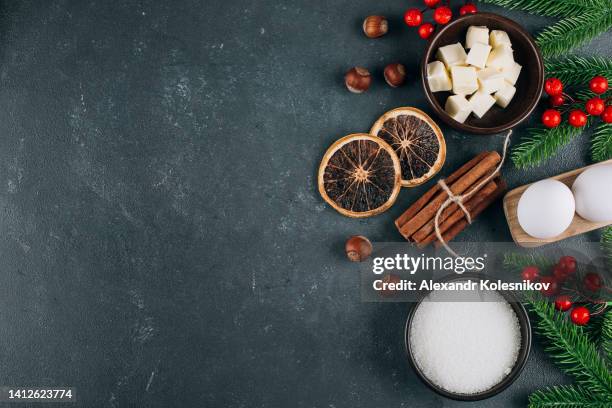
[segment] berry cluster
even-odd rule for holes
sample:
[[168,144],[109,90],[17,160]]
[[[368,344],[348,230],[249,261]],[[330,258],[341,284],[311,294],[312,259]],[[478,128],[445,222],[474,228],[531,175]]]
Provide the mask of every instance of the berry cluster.
[[602,76],[595,76],[590,80],[589,85],[590,90],[596,95],[588,100],[584,105],[584,111],[579,107],[577,102],[569,95],[563,92],[563,83],[557,78],[550,78],[545,81],[544,90],[549,96],[549,101],[552,108],[546,110],[543,114],[541,119],[544,126],[551,128],[557,127],[561,122],[562,112],[556,108],[565,106],[568,113],[568,122],[571,126],[578,127],[583,127],[587,124],[588,116],[599,116],[606,123],[612,123],[612,104],[610,104],[610,98],[602,99],[600,96],[608,90],[608,79]]
[[[404,20],[407,25],[411,27],[418,27],[418,33],[421,38],[428,39],[434,32],[436,28],[435,24],[429,23],[430,22],[423,23],[423,14],[429,9],[434,9],[433,14],[433,19],[436,24],[444,25],[451,21],[453,13],[450,7],[450,0],[446,0],[446,5],[441,5],[441,0],[423,0],[425,4],[426,8],[422,10],[415,8],[408,9],[404,15]],[[468,14],[473,14],[477,12],[476,6],[472,3],[466,3],[460,8],[459,13],[462,16]]]
[[533,281],[539,281],[542,283],[550,283],[548,289],[541,289],[542,296],[551,297],[555,296],[555,309],[565,312],[571,309],[570,316],[571,321],[577,325],[586,325],[589,321],[592,314],[590,310],[585,306],[581,305],[577,305],[582,299],[582,303],[600,304],[604,306],[598,313],[605,309],[605,302],[592,299],[581,290],[582,289],[594,294],[599,292],[604,286],[600,275],[594,272],[586,273],[581,279],[576,275],[577,263],[575,258],[571,256],[562,256],[552,270],[552,274],[543,277],[539,268],[535,266],[526,266],[521,273],[522,280]]

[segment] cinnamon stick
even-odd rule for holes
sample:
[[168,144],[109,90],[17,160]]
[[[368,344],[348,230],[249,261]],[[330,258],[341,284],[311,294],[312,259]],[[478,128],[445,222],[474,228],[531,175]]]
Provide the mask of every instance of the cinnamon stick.
[[[440,185],[436,183],[435,185],[430,188],[427,192],[416,201],[403,213],[395,220],[395,226],[399,229],[407,222],[415,216],[441,189]],[[487,155],[487,152],[481,152],[454,172],[444,179],[447,185],[452,184],[470,170]],[[406,236],[404,237],[407,239],[410,237]]]
[[[488,152],[476,165],[457,180],[449,186],[450,191],[455,195],[461,194],[467,190],[476,183],[486,174],[496,167],[502,157],[496,152]],[[424,225],[435,216],[438,209],[449,196],[443,191],[439,191],[441,192],[427,204],[411,219],[401,226],[400,231],[402,235],[410,237]]]
[[[475,216],[474,211],[477,206],[491,195],[495,193],[499,186],[499,179],[496,179],[488,183],[463,204],[469,213],[473,220]],[[424,247],[436,240],[435,225],[435,221],[431,220],[431,229],[428,234],[425,235],[424,228],[429,226],[429,223],[413,236],[419,247]],[[460,220],[465,217],[463,210],[456,205],[456,210],[451,213],[446,219],[440,222],[439,226],[441,234],[443,234],[451,227]]]
[[[474,207],[497,190],[498,185],[495,181],[491,181],[465,202],[464,206],[469,211],[471,217]],[[439,220],[442,233],[465,215],[463,211],[456,203],[444,210]],[[433,239],[427,242],[427,238],[431,236],[435,237],[435,215],[434,218],[422,227],[418,232],[413,235],[413,240],[418,243],[426,245],[434,240]]]
[[[497,190],[478,205],[474,209],[472,216],[472,218],[475,218],[494,202],[495,200],[501,196],[506,189],[506,185],[504,181],[500,181],[499,186]],[[466,219],[463,218],[457,222],[441,236],[447,243],[453,239],[469,225]],[[442,245],[440,241],[436,240],[434,243],[435,247],[438,248]]]

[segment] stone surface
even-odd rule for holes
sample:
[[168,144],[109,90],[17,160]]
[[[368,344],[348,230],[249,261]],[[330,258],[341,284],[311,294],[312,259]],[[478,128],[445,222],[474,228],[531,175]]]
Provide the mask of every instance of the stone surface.
[[[392,222],[427,186],[403,190],[396,205],[384,215],[364,220],[345,219],[322,202],[315,185],[318,162],[329,144],[347,133],[365,131],[386,110],[407,104],[427,110],[417,71],[425,42],[401,23],[403,10],[420,2],[322,1],[55,1],[3,2],[0,17],[0,315],[1,385],[75,386],[82,406],[355,407],[525,406],[528,393],[536,388],[566,381],[536,345],[523,375],[505,392],[478,405],[445,400],[423,387],[407,364],[401,339],[408,305],[361,303],[357,269],[343,258],[342,245],[347,236],[360,233],[375,241],[400,241]],[[583,165],[588,161],[588,137],[579,137],[550,163],[525,173],[505,166],[511,187]],[[443,128],[449,148],[445,174],[482,149],[500,148],[501,138],[464,135]],[[510,240],[500,204],[460,236],[464,240]],[[357,96],[343,89],[342,74],[354,64],[369,67],[375,77],[369,92]],[[390,33],[372,41],[361,33],[362,18],[377,13],[389,16]],[[397,60],[408,67],[407,85],[394,90],[383,83],[382,67]],[[506,11],[534,32],[554,21]],[[607,33],[582,52],[607,54],[612,36]],[[598,239],[596,233],[578,239]]]

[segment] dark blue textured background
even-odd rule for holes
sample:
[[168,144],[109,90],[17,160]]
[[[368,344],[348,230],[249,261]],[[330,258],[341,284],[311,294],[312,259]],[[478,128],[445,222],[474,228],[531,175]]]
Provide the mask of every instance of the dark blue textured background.
[[[315,407],[444,407],[472,405],[441,399],[423,386],[406,364],[401,341],[407,305],[361,303],[357,269],[343,258],[344,238],[360,232],[377,241],[400,241],[392,222],[427,186],[402,191],[397,204],[384,215],[364,220],[345,219],[322,202],[316,190],[316,168],[325,148],[341,135],[366,130],[384,111],[405,104],[427,109],[416,72],[425,43],[401,22],[402,11],[417,1],[211,1],[107,1],[0,1],[0,385],[39,386],[67,385],[77,387],[82,406]],[[528,393],[537,388],[566,381],[537,345],[521,378],[509,390],[477,406],[498,407],[525,406]],[[588,137],[580,137],[551,162],[535,170],[519,172],[508,163],[504,174],[512,187],[588,163]],[[449,154],[443,173],[447,173],[481,150],[499,148],[500,138],[463,135],[444,128]],[[464,240],[510,240],[500,204],[494,207],[460,237]],[[353,96],[343,88],[342,74],[353,65],[369,66],[375,78],[369,93]],[[361,20],[370,13],[390,16],[390,33],[379,40],[367,40],[360,31]],[[403,61],[409,72],[407,87],[389,89],[380,78],[385,63]],[[480,5],[514,18],[534,32],[554,21]],[[605,34],[580,52],[608,54],[612,37]]]

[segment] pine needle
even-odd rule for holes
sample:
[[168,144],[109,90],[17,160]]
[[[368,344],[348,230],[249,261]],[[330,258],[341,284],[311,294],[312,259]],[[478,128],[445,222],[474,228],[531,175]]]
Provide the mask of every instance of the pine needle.
[[586,390],[582,387],[570,385],[571,386],[556,386],[532,393],[529,398],[529,408],[546,408],[550,407],[561,408],[604,408],[609,407],[609,403],[604,400],[600,400],[593,396]]
[[545,16],[560,17],[564,17],[576,15],[585,12],[589,7],[593,7],[594,3],[600,3],[600,1],[578,0],[482,0],[483,3],[487,3],[503,7],[509,9],[519,9],[533,14],[537,14]]
[[557,127],[550,129],[543,127],[532,128],[528,129],[529,136],[523,140],[514,148],[511,156],[514,163],[518,168],[525,168],[535,166],[554,155],[560,147],[570,142],[572,138],[580,134],[583,129],[574,127],[566,123],[563,123]]
[[612,159],[612,124],[601,122],[597,127],[594,132],[592,137],[592,141],[591,152],[593,161],[597,162]]
[[538,317],[536,328],[537,332],[547,340],[546,350],[555,362],[567,373],[575,378],[578,384],[597,396],[597,400],[607,401],[608,405],[612,404],[612,375],[606,363],[599,354],[595,346],[590,340],[581,327],[575,325],[566,319],[565,314],[555,310],[552,302],[534,296],[530,298],[530,307]]
[[503,267],[514,274],[519,273],[527,266],[535,266],[544,271],[548,270],[554,266],[554,262],[542,255],[538,254],[506,253],[508,254],[504,254]]
[[612,311],[608,310],[605,314],[603,319],[601,331],[601,342],[604,356],[609,366],[612,364]]
[[598,56],[588,57],[583,57],[571,55],[563,58],[547,59],[545,62],[545,70],[548,77],[556,77],[562,81],[565,86],[584,85],[594,76],[601,75],[608,78],[612,78],[612,59]]
[[612,227],[609,226],[603,229],[601,237],[601,248],[606,258],[606,263],[608,268],[612,270]]
[[595,346],[599,350],[603,348],[604,341],[604,337],[602,334],[604,317],[606,313],[592,314],[587,325],[583,327],[585,334],[587,334],[590,340]]
[[602,8],[589,8],[589,9],[571,17],[567,17],[553,25],[545,29],[537,36],[536,41],[544,57],[553,57],[558,56],[574,48],[591,40],[601,33],[605,32],[612,27],[612,10],[610,7]]
[[603,244],[607,244],[612,245],[612,227],[607,227],[603,230],[601,240]]

